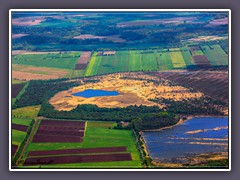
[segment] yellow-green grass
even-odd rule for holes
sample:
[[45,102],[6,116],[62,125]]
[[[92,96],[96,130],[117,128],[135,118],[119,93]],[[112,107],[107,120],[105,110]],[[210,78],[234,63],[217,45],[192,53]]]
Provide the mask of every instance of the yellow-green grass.
[[134,140],[131,130],[121,130],[111,128],[117,124],[114,122],[105,122],[87,121],[87,125],[84,139],[83,143],[31,143],[28,148],[28,151],[45,150],[67,149],[76,148],[91,148],[106,147],[123,146],[127,146],[127,152],[131,153],[132,159],[134,160],[130,161],[111,162],[103,163],[82,163],[66,164],[56,165],[40,166],[43,167],[62,167],[71,168],[76,167],[80,168],[95,167],[113,167],[111,168],[118,167],[126,167],[137,168],[141,167],[141,162]]
[[172,60],[173,68],[186,68],[186,65],[182,55],[181,51],[177,51],[179,52],[170,52],[171,60]]
[[216,45],[205,46],[201,46],[202,49],[205,55],[208,59],[210,63],[210,64],[215,66],[215,65],[219,66],[217,65],[228,65],[228,56],[224,50],[222,49],[220,45],[216,44]]
[[28,126],[31,124],[32,120],[33,119],[21,118],[23,119],[17,118],[12,118],[12,123],[14,124],[18,124]]
[[188,49],[189,48],[183,47],[181,48],[180,48],[182,55],[186,65],[189,66],[194,65],[194,62],[192,57]]
[[16,79],[12,79],[12,84],[18,84],[25,83],[25,81],[18,80]]
[[156,71],[158,70],[157,61],[156,57],[154,53],[148,53],[146,54],[142,54],[141,58],[142,62],[142,70],[145,71]]
[[12,144],[20,146],[26,135],[26,132],[21,131],[12,129]]
[[84,71],[86,70],[72,70],[70,77],[71,78],[79,77],[83,77],[84,75]]
[[139,71],[143,69],[142,67],[141,54],[140,54],[135,51],[129,51],[129,71]]
[[97,74],[99,66],[100,65],[102,56],[97,56],[97,52],[94,52],[92,55],[87,67],[84,73],[84,76],[92,76]]
[[12,111],[12,115],[13,117],[24,118],[33,118],[37,117],[38,113],[40,109],[40,105],[36,106],[30,106],[21,108],[13,109]]
[[67,52],[69,53],[50,54],[20,54],[13,57],[13,64],[19,64],[35,66],[42,67],[58,68],[63,69],[74,69],[75,65],[81,54],[81,52]]
[[157,59],[158,63],[158,67],[160,71],[165,70],[169,70],[173,69],[173,66],[170,54],[169,52],[163,52],[159,53],[155,52],[155,55]]

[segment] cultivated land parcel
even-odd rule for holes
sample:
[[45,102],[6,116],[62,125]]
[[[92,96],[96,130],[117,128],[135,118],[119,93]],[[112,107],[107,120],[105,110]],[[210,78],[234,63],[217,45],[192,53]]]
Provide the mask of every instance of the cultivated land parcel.
[[[142,135],[147,130],[160,130],[180,124],[194,116],[228,116],[228,55],[229,51],[228,42],[228,12],[159,12],[123,13],[77,12],[54,12],[50,13],[30,12],[20,13],[12,11],[12,117],[11,124],[12,130],[11,167],[16,169],[47,168],[164,168],[223,168],[228,168],[228,147],[221,152],[212,151],[205,154],[190,155],[183,162],[179,162],[177,158],[167,163],[152,158],[151,153],[147,148]],[[119,95],[86,98],[72,95],[90,89],[91,90],[116,91]],[[199,143],[197,138],[193,138],[190,143],[185,137],[184,143],[193,145],[189,148],[190,154],[194,154],[194,145]],[[224,128],[216,127],[213,132],[219,132]],[[227,133],[222,140],[228,140]],[[218,145],[210,144],[210,149]]]

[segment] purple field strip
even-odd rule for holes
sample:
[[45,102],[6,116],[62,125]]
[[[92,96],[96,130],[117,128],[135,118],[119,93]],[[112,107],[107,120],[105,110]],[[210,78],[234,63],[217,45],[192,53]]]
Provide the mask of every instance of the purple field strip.
[[41,120],[41,125],[52,125],[67,126],[72,126],[85,127],[85,121],[78,121],[62,120],[43,120],[45,119]]
[[39,125],[41,126],[37,129],[39,130],[43,130],[54,131],[58,130],[59,131],[84,131],[85,127],[71,126],[55,125]]
[[68,149],[54,150],[36,151],[30,151],[28,154],[28,156],[39,156],[54,155],[75,154],[79,154],[96,153],[101,153],[118,152],[126,152],[127,150],[128,149],[124,146],[120,146],[122,147],[112,147],[94,148],[90,148],[72,149]]
[[38,130],[36,134],[37,135],[49,135],[64,136],[74,136],[83,137],[84,135],[84,131],[56,131],[58,130],[54,131],[42,130]]
[[81,155],[67,156],[49,157],[43,157],[27,158],[25,162],[24,161],[24,166],[42,165],[59,164],[79,163],[92,162],[104,162],[123,161],[131,161],[132,159],[131,154],[129,153],[122,153],[120,154],[110,154],[92,155]]
[[200,50],[202,49],[198,46],[190,46],[189,49],[191,52],[198,50]]
[[18,148],[18,146],[13,144],[11,146],[11,156],[14,156]]
[[12,92],[11,96],[12,98],[16,98],[17,96],[23,88],[25,84],[23,83],[19,84],[12,84]]
[[197,65],[205,65],[210,66],[210,63],[205,55],[197,55],[193,56],[194,63]]
[[78,64],[88,64],[89,61],[91,57],[92,52],[82,52],[80,57],[77,63]]
[[86,69],[88,64],[76,64],[75,66],[75,70],[85,70]]
[[12,124],[11,127],[12,129],[26,132],[28,128],[28,126],[17,124]]
[[36,134],[34,137],[32,142],[83,142],[83,137],[77,136],[64,136],[50,135]]

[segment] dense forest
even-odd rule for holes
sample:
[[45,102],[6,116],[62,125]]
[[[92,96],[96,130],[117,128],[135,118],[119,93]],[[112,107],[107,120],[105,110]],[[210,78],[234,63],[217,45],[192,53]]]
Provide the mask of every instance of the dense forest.
[[[71,50],[99,50],[111,48],[111,49],[120,50],[137,47],[145,49],[152,48],[156,46],[163,46],[176,47],[181,46],[184,41],[197,36],[223,35],[228,33],[228,25],[211,26],[207,26],[212,20],[227,17],[227,14],[222,13],[221,15],[210,13],[188,13],[180,15],[177,13],[156,13],[152,16],[148,16],[144,13],[98,13],[94,14],[88,13],[80,13],[84,16],[71,16],[67,13],[58,13],[54,16],[46,16],[40,13],[33,13],[29,14],[21,15],[16,14],[12,17],[19,18],[27,16],[44,19],[40,24],[32,26],[25,26],[13,25],[12,30],[13,34],[27,34],[27,36],[12,39],[13,49],[31,50],[35,51],[58,50],[66,51]],[[96,36],[108,37],[103,39],[95,38],[79,39],[74,37],[86,34]],[[179,23],[174,23],[174,18],[180,18],[193,19],[188,21],[186,20]],[[169,19],[170,23],[158,23],[161,21],[161,20]],[[120,41],[110,37],[116,36],[122,40]]]

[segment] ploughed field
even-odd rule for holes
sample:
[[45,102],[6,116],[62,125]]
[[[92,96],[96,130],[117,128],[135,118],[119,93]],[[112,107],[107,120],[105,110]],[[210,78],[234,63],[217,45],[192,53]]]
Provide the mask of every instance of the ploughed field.
[[41,120],[40,126],[39,127],[33,139],[33,142],[82,142],[84,134],[85,126],[85,122],[77,121],[69,121],[45,120]]
[[[44,120],[41,120],[40,124],[30,144],[29,145],[25,154],[24,162],[22,163],[23,167],[38,167],[45,168],[54,167],[61,168],[91,167],[95,168],[120,167],[141,167],[141,162],[134,141],[132,133],[130,130],[125,130],[111,129],[117,123],[111,122],[86,121],[58,120]],[[85,131],[82,141],[73,141],[69,139],[64,142],[54,138],[52,134],[56,134],[63,139],[69,135],[74,135],[79,136],[78,132]],[[48,137],[45,142],[41,141],[34,141],[35,137],[41,134]],[[57,133],[61,131],[61,135]]]
[[12,87],[12,96],[11,94],[12,98],[16,98],[18,94],[19,94],[25,85],[24,83],[19,83],[21,84],[13,84]]
[[228,93],[229,95],[228,88],[229,90],[228,84],[229,80],[228,79],[228,71],[226,68],[216,70],[209,68],[209,69],[193,71],[179,71],[165,72],[161,72],[153,73],[160,77],[165,78],[180,85],[194,88],[194,89],[203,93],[218,100],[225,101],[223,102],[228,103]]

